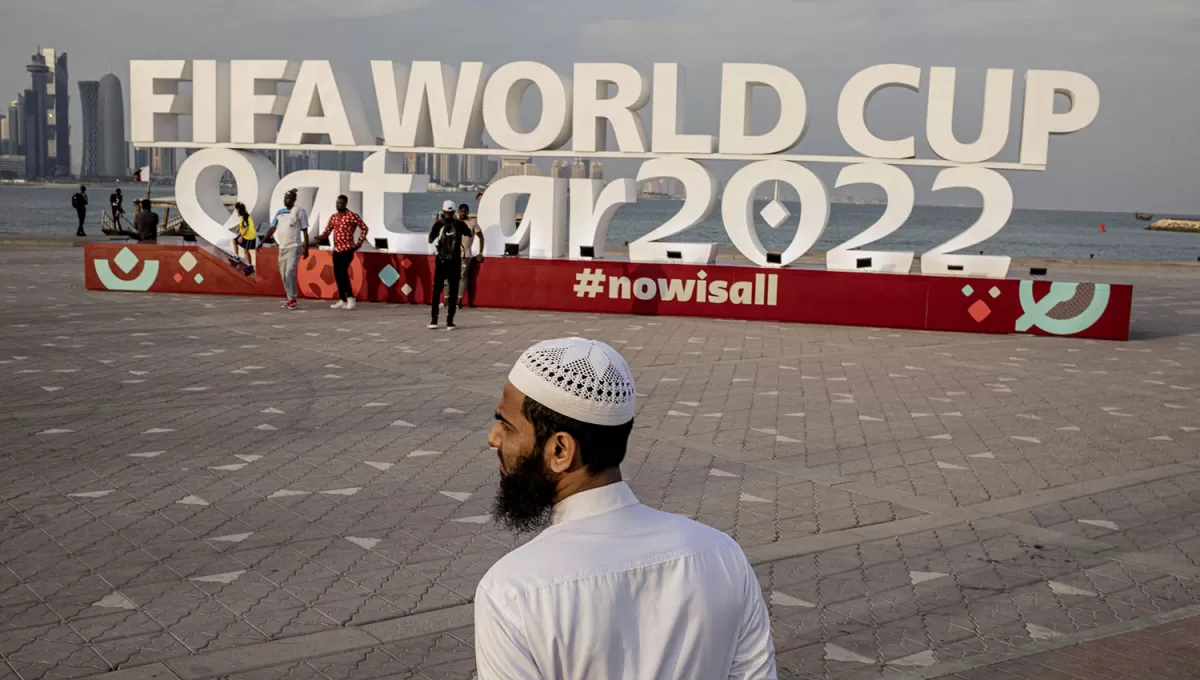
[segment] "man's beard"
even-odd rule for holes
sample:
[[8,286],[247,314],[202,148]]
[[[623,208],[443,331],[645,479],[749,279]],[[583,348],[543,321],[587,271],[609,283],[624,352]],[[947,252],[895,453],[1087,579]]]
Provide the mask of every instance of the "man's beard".
[[557,485],[542,456],[537,453],[541,450],[541,446],[535,446],[532,453],[524,458],[509,472],[501,475],[499,490],[493,504],[493,516],[509,529],[519,532],[538,531],[547,527],[551,521]]

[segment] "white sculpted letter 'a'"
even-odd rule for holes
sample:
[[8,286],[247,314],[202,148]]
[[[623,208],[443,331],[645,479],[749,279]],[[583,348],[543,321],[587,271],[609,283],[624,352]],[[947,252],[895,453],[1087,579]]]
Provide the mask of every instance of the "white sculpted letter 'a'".
[[362,193],[362,217],[371,229],[372,241],[379,238],[386,238],[386,250],[392,252],[415,253],[431,253],[432,248],[427,239],[428,230],[424,225],[418,226],[416,231],[408,229],[403,220],[403,195],[410,193],[425,193],[428,188],[428,175],[403,174],[403,158],[401,154],[380,151],[368,156],[364,162],[362,172],[351,174],[350,190]]
[[231,107],[230,112],[231,136],[233,144],[275,143],[280,118],[286,111],[289,98],[278,93],[279,82],[295,81],[299,68],[299,62],[279,60],[236,60],[231,62]]
[[412,64],[411,71],[404,65],[387,61],[371,61],[371,67],[385,142],[389,147],[435,147],[449,149],[478,148],[482,146],[483,118],[482,108],[484,87],[490,68],[482,62],[463,62],[460,71],[439,62],[419,61]]
[[220,189],[221,179],[227,170],[232,174],[238,188],[238,197],[258,224],[269,220],[268,209],[278,178],[274,164],[264,156],[253,152],[219,148],[206,148],[190,154],[181,166],[176,179],[176,199],[180,214],[197,235],[223,251],[232,253],[232,228],[240,219],[224,205]]
[[[574,66],[573,150],[583,152],[606,151],[607,123],[611,123],[619,150],[625,152],[646,152],[646,138],[643,120],[638,112],[649,102],[650,84],[633,66],[617,63],[583,63]],[[607,94],[610,83],[616,87],[615,96],[609,98]]]
[[[801,82],[791,72],[776,66],[758,64],[724,64],[721,88],[721,111],[719,145],[721,153],[736,154],[773,154],[792,148],[803,136],[807,127],[806,98]],[[759,86],[772,88],[779,97],[781,114],[773,129],[760,135],[751,135],[752,113],[752,89]]]
[[[1020,162],[1026,164],[1043,165],[1047,164],[1049,134],[1068,134],[1082,129],[1096,119],[1099,108],[1099,91],[1095,82],[1087,76],[1075,72],[1048,70],[1029,70],[1026,75],[1026,84],[1020,156]],[[1064,94],[1070,102],[1070,110],[1060,114],[1054,113],[1054,101],[1057,94]]]
[[[478,220],[485,237],[486,255],[504,255],[506,244],[516,244],[521,251],[528,249],[530,258],[563,258],[566,254],[566,211],[568,180],[561,178],[526,176],[512,176],[495,181],[484,194],[478,208]],[[530,197],[519,225],[516,220],[516,204],[522,194]]]
[[[569,78],[561,76],[545,65],[537,62],[513,62],[498,68],[488,81],[484,95],[484,121],[487,132],[499,147],[515,151],[537,151],[561,148],[571,136],[572,108],[572,84]],[[538,124],[529,132],[521,124],[521,105],[524,93],[531,86],[536,86],[541,93],[542,105]]]
[[300,66],[278,134],[278,144],[320,143],[326,135],[332,145],[349,146],[374,143],[359,98],[349,76],[336,77],[330,62],[307,60]]
[[866,121],[866,109],[872,97],[882,89],[895,85],[919,92],[921,72],[916,66],[896,64],[884,64],[867,68],[854,75],[846,84],[839,98],[838,111],[838,124],[844,139],[851,148],[867,157],[886,159],[906,159],[915,157],[915,139],[911,136],[897,140],[883,140],[869,130]]
[[191,64],[184,60],[148,61],[133,60],[130,64],[131,140],[135,145],[165,141],[179,141],[179,120],[181,115],[192,114],[192,98],[179,94],[179,82],[191,79]]

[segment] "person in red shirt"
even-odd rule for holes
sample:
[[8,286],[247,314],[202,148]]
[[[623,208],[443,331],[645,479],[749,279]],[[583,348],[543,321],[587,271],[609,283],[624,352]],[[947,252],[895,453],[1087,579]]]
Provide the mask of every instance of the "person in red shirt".
[[[318,240],[329,238],[332,232],[333,263],[334,275],[338,290],[339,302],[330,306],[335,309],[344,309],[353,310],[356,305],[349,274],[349,269],[354,257],[355,251],[363,245],[369,229],[359,215],[348,209],[348,198],[344,195],[339,195],[336,204],[337,212],[329,218],[326,228],[320,235]],[[360,232],[356,239],[355,234],[356,230]]]

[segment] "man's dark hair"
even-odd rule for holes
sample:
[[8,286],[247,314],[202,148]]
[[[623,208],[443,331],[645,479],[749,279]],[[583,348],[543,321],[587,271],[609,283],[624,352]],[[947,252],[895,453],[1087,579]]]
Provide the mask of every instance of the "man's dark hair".
[[348,197],[345,195],[340,195],[336,198],[339,200],[345,200],[348,204]]
[[535,451],[539,450],[552,435],[561,432],[571,435],[578,444],[581,459],[590,474],[597,474],[620,465],[626,454],[628,441],[633,425],[633,420],[621,425],[609,426],[586,423],[555,412],[530,397],[526,396],[522,405],[522,415],[533,424],[535,433]]
[[142,207],[145,209],[149,209],[152,205],[151,199],[147,198],[141,200]]
[[470,206],[468,204],[464,203],[459,205],[459,209],[465,209],[469,211],[470,210]]

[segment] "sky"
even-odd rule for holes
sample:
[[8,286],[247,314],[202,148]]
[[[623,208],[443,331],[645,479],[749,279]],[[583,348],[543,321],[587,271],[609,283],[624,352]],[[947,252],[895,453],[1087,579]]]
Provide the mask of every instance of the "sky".
[[[79,163],[78,81],[96,79],[110,70],[121,78],[128,96],[128,60],[176,58],[219,59],[255,58],[328,59],[356,74],[367,111],[373,111],[368,64],[371,59],[460,61],[484,61],[494,66],[517,60],[539,61],[567,74],[575,62],[624,62],[649,73],[654,62],[677,62],[687,70],[688,85],[683,131],[717,133],[722,62],[772,63],[794,72],[805,86],[810,120],[808,134],[794,152],[809,154],[851,154],[836,125],[837,96],[850,75],[880,62],[921,66],[958,67],[955,131],[960,140],[972,141],[978,133],[986,68],[1017,70],[1009,143],[996,161],[1017,160],[1023,73],[1030,68],[1076,70],[1096,80],[1101,93],[1100,114],[1086,130],[1052,139],[1046,172],[1008,172],[1018,207],[1192,215],[1200,213],[1200,58],[1193,45],[1200,32],[1200,3],[1193,0],[659,0],[608,0],[604,3],[569,0],[337,0],[11,0],[0,7],[0,100],[7,102],[30,83],[24,66],[38,44],[69,52],[75,165]],[[924,95],[896,89],[876,96],[867,119],[882,138],[917,135],[919,156],[933,157],[924,141]],[[911,169],[919,203],[971,202],[966,189],[930,193],[936,171]],[[605,163],[607,176],[634,175],[638,161],[610,161]],[[766,96],[755,113],[758,128],[769,126],[775,102]],[[838,166],[813,166],[831,186]],[[739,165],[724,162],[714,166],[719,176],[728,177]]]

